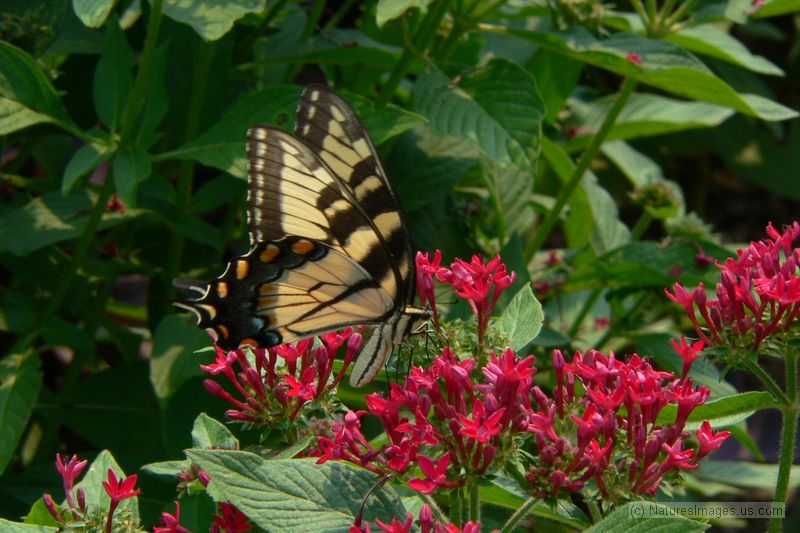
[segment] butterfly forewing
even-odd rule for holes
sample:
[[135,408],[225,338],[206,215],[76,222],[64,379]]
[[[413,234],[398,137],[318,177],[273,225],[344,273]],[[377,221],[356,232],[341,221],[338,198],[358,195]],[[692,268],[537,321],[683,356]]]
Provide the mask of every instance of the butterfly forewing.
[[413,295],[413,281],[409,277],[411,270],[411,255],[410,242],[401,208],[391,184],[381,165],[378,155],[363,123],[348,104],[338,95],[319,85],[311,85],[304,90],[298,106],[295,133],[315,150],[319,157],[338,177],[343,188],[347,189],[367,218],[371,220],[385,252],[390,258],[397,278],[409,300]]

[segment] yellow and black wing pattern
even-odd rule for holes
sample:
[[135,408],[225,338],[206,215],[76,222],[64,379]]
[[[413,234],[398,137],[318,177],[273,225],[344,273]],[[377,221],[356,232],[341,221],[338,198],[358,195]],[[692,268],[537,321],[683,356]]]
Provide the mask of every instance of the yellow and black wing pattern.
[[178,305],[196,313],[199,326],[209,329],[223,349],[235,349],[241,346],[268,347],[352,325],[373,325],[373,331],[352,368],[350,383],[358,387],[372,380],[398,343],[426,313],[411,305],[414,292],[413,260],[405,221],[397,198],[379,160],[375,148],[358,116],[343,99],[322,85],[311,85],[304,90],[299,103],[294,136],[274,126],[256,125],[249,129],[247,143],[248,173],[247,213],[251,247],[248,253],[229,262],[226,272],[212,282],[190,286],[201,296]]

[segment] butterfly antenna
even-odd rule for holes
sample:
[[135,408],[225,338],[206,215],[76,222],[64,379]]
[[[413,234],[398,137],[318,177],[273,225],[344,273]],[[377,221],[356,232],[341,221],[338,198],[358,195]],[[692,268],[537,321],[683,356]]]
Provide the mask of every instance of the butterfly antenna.
[[392,475],[386,475],[377,481],[367,492],[362,499],[359,511],[355,518],[356,518],[355,523],[360,523],[363,517],[363,513],[368,499],[372,496],[373,493],[379,489],[390,479],[394,477],[393,473]]

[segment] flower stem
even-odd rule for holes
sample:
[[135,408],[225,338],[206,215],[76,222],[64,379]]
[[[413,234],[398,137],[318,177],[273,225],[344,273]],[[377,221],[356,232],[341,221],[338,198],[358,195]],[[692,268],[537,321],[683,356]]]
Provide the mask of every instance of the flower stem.
[[[746,358],[744,362],[745,368],[758,378],[774,396],[776,400],[788,407],[791,407],[791,402],[785,393],[766,371],[754,360]],[[787,373],[788,371],[788,359],[787,361]]]
[[[797,388],[797,354],[792,348],[785,351],[786,379],[787,392],[789,399],[789,404],[787,408],[782,410],[783,420],[783,425],[781,437],[781,451],[776,489],[773,501],[773,505],[780,503],[786,504],[789,482],[794,455],[800,407],[797,402],[798,393]],[[775,512],[769,523],[769,533],[777,533],[783,530],[784,517]]]
[[412,61],[417,53],[423,53],[430,45],[442,19],[447,11],[449,0],[438,0],[430,9],[420,25],[419,31],[415,35],[413,48],[407,43],[400,58],[394,67],[387,82],[382,89],[379,97],[376,102],[376,108],[383,108],[388,104],[406,73]]
[[531,497],[523,503],[506,522],[501,530],[501,533],[510,533],[514,528],[534,505],[539,501],[536,497]]
[[469,485],[469,520],[476,523],[480,520],[480,487],[476,480]]
[[602,124],[589,143],[574,169],[568,181],[559,193],[554,204],[537,229],[531,241],[526,248],[525,258],[532,258],[541,247],[560,218],[562,212],[575,189],[580,183],[583,176],[608,135],[617,118],[632,94],[637,84],[635,79],[630,77],[625,79],[613,104],[606,115]]
[[462,487],[455,487],[450,492],[451,502],[449,516],[450,522],[455,524],[460,525],[462,521],[463,511],[463,502],[464,496]]

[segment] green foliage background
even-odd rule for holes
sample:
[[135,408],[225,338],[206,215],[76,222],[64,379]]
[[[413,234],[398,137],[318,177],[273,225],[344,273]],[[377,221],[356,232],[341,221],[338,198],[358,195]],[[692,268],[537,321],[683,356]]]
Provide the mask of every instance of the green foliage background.
[[[704,197],[702,191],[716,182],[745,183],[753,197],[800,201],[799,179],[797,1],[771,0],[755,11],[749,1],[695,1],[668,26],[646,25],[631,3],[572,2],[478,2],[469,0],[333,2],[171,0],[141,1],[82,0],[46,2],[5,1],[0,19],[0,129],[3,163],[0,179],[0,338],[4,353],[0,365],[0,516],[16,520],[42,493],[58,486],[51,462],[57,450],[92,454],[108,449],[129,473],[148,463],[182,456],[195,416],[203,410],[221,420],[223,408],[203,390],[197,363],[209,361],[207,335],[172,308],[174,277],[214,278],[226,259],[246,249],[244,139],[247,128],[257,122],[293,127],[295,106],[305,83],[327,82],[353,104],[365,122],[405,207],[416,250],[442,250],[446,258],[501,254],[518,275],[517,288],[554,273],[542,271],[543,249],[562,248],[567,261],[545,306],[546,326],[530,349],[537,353],[562,345],[645,351],[669,369],[679,369],[666,340],[682,326],[660,292],[677,278],[688,285],[713,278],[714,270],[694,262],[699,250],[718,259],[731,253],[692,211],[710,214],[747,199],[723,186],[727,198]],[[174,495],[173,484],[143,475],[142,515],[148,524]],[[782,224],[768,203],[742,222],[757,236],[767,219]],[[734,390],[708,366],[696,376],[722,398]],[[114,194],[126,206],[123,212],[106,207]],[[592,328],[597,317],[611,318],[607,331]],[[742,432],[738,437],[755,452],[757,446]]]

